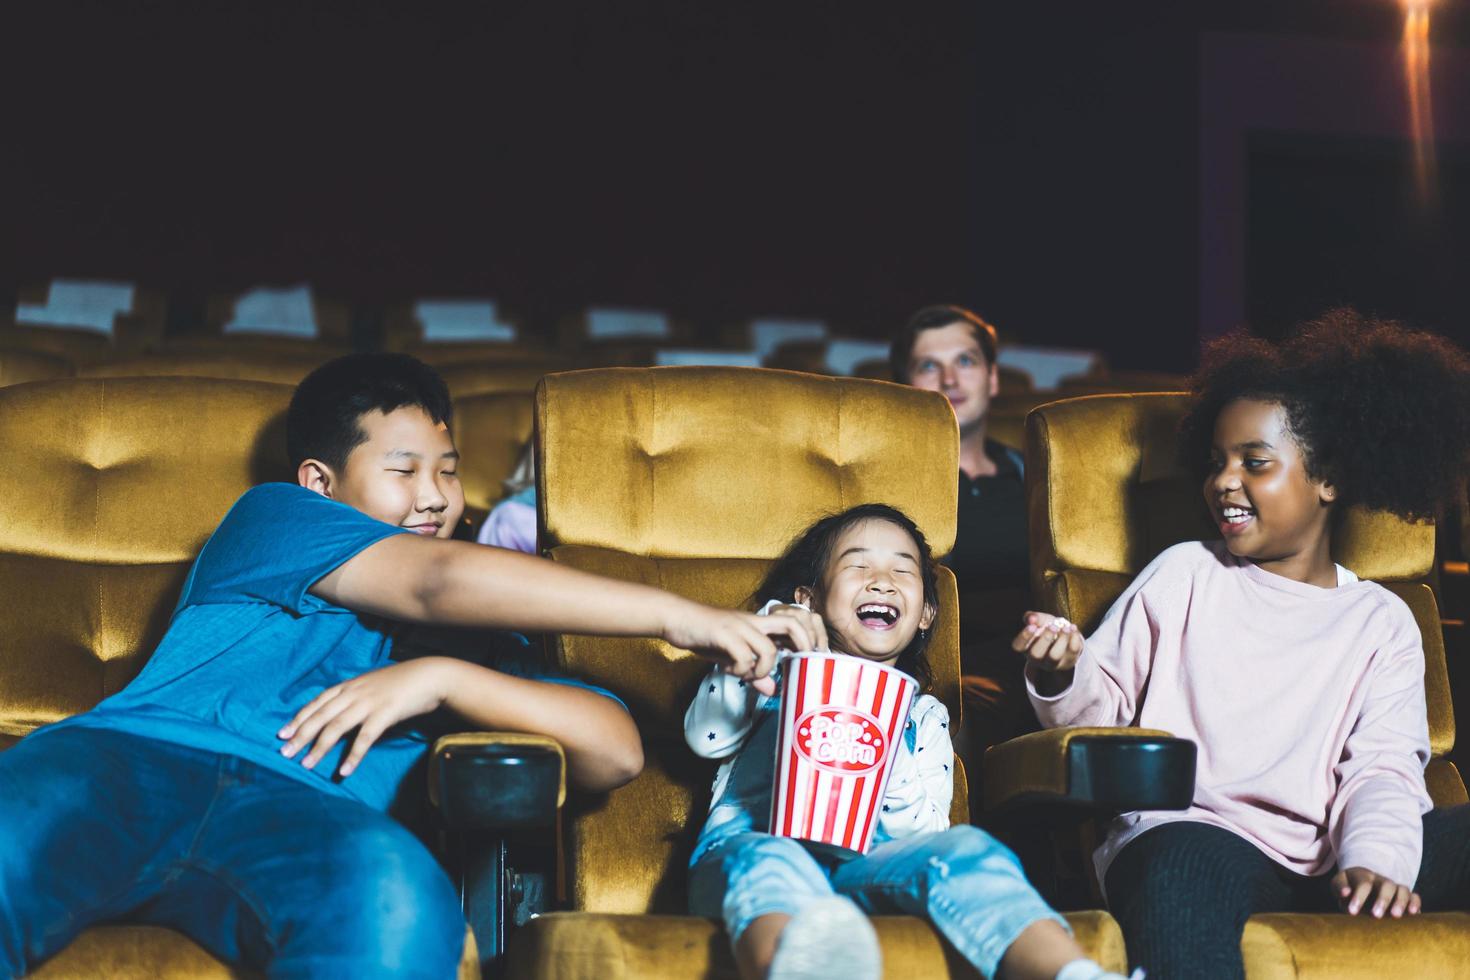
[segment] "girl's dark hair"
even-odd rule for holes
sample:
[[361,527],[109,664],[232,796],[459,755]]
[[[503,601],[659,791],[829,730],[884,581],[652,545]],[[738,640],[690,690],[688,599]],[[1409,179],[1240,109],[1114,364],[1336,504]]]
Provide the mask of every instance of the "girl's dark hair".
[[1339,503],[1386,511],[1411,520],[1431,519],[1462,494],[1470,455],[1470,359],[1460,347],[1440,336],[1365,317],[1349,309],[1337,309],[1298,327],[1277,345],[1238,331],[1208,344],[1193,388],[1197,396],[1181,427],[1184,457],[1204,475],[1210,458],[1216,419],[1226,405],[1244,397],[1282,405],[1289,429],[1302,452],[1308,477],[1334,485]]
[[936,565],[924,535],[913,521],[899,509],[883,504],[870,502],[821,519],[799,536],[770,570],[752,598],[753,604],[758,605],[774,599],[787,603],[793,602],[797,587],[805,587],[819,594],[821,581],[839,537],[851,527],[870,520],[886,521],[905,531],[914,541],[917,547],[925,603],[936,611],[936,617],[929,627],[918,631],[913,640],[897,659],[895,666],[916,679],[921,693],[932,688],[933,676],[926,654],[929,641],[937,622],[939,603],[938,599]]

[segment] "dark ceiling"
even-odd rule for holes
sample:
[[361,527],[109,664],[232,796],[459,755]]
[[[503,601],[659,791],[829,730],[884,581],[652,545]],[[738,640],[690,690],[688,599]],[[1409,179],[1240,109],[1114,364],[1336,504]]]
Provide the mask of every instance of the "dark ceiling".
[[[1193,357],[1197,239],[1197,50],[1200,31],[1278,32],[1361,40],[1396,39],[1401,15],[1391,0],[1189,3],[819,2],[717,6],[677,0],[625,0],[619,3],[157,3],[8,3],[0,15],[8,130],[0,176],[6,193],[3,265],[16,282],[60,274],[136,277],[179,292],[304,279],[358,301],[435,292],[490,293],[537,318],[593,301],[667,306],[702,321],[765,313],[826,316],[855,332],[879,332],[912,307],[940,299],[971,303],[1020,334],[1073,344],[1125,329],[1133,339],[1099,341],[1165,367]],[[1443,0],[1435,15],[1436,39],[1470,39],[1465,4]]]

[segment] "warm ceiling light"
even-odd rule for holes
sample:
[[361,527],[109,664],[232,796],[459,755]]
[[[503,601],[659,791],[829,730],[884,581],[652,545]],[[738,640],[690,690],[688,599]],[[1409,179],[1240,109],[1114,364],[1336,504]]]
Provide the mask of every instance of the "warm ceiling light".
[[1421,202],[1428,206],[1435,197],[1436,173],[1435,146],[1430,88],[1430,66],[1429,9],[1434,0],[1401,0],[1406,12],[1402,46],[1409,103],[1410,128],[1414,147],[1415,178]]

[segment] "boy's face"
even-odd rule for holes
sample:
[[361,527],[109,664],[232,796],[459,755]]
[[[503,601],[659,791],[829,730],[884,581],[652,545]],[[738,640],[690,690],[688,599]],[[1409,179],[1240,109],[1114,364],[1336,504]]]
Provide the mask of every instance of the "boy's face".
[[1223,407],[1216,421],[1210,469],[1203,488],[1207,506],[1220,529],[1228,550],[1238,557],[1274,562],[1315,548],[1326,531],[1330,507],[1336,496],[1334,487],[1309,477],[1301,449],[1289,427],[1285,410],[1278,403],[1241,398]]
[[912,387],[941,392],[951,402],[961,433],[971,429],[987,417],[990,400],[998,393],[998,377],[995,368],[987,360],[972,325],[962,320],[945,326],[921,331],[915,337],[909,360],[909,377]]
[[810,604],[826,623],[833,649],[890,665],[909,646],[918,630],[930,626],[936,611],[925,603],[922,569],[915,542],[905,530],[885,520],[865,520],[846,529],[837,539],[817,597],[804,588],[797,589],[797,598]]
[[448,426],[434,421],[419,407],[404,407],[385,414],[377,409],[360,417],[358,423],[367,439],[350,452],[343,472],[334,474],[322,493],[388,524],[405,527],[423,535],[444,538],[451,537],[464,511],[464,494],[457,475],[459,458]]

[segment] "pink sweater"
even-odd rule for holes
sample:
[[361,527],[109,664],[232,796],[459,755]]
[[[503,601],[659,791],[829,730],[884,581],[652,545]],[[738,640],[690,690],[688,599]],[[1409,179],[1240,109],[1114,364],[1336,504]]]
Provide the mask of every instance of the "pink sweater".
[[1248,840],[1277,862],[1298,873],[1316,875],[1338,867],[1362,866],[1411,887],[1418,875],[1422,846],[1422,814],[1431,808],[1423,773],[1429,754],[1421,637],[1411,612],[1398,596],[1339,567],[1339,586],[1327,590],[1287,579],[1230,555],[1220,541],[1174,545],[1156,558],[1123,593],[1085,644],[1069,689],[1054,697],[1042,697],[1028,679],[1029,693],[1044,726],[1134,726],[1166,730],[1198,744],[1197,782],[1192,806],[1186,811],[1136,811],[1117,818],[1095,856],[1099,880],[1124,844],[1152,827],[1181,818],[1220,826]]

